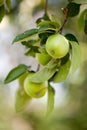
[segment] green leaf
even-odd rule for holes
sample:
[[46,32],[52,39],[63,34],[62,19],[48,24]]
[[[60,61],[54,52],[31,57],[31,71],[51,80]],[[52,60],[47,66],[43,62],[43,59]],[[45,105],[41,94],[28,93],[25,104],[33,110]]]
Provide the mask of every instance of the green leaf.
[[5,80],[4,79],[4,83],[8,83],[16,79],[26,72],[27,72],[27,71],[29,67],[23,64],[21,64],[19,65],[10,71],[7,76]]
[[85,17],[87,14],[87,9],[83,10],[85,11],[82,11],[78,20],[78,25],[80,30],[83,31],[84,31],[85,23]]
[[46,13],[45,13],[42,18],[44,19],[42,20],[49,20],[50,21],[49,15]]
[[51,69],[55,68],[57,65],[57,68],[60,64],[60,60],[58,59],[52,59],[46,66],[46,68]]
[[16,112],[20,112],[24,110],[30,101],[31,99],[31,97],[26,94],[24,90],[19,88],[17,92],[16,93],[15,106]]
[[30,47],[37,43],[39,40],[37,40],[31,39],[33,40],[25,41],[21,42],[21,44],[27,47]]
[[50,33],[54,31],[55,33],[56,31],[56,29],[60,27],[60,25],[56,23],[51,21],[45,21],[47,20],[39,22],[38,27],[39,27],[38,32],[38,34],[47,32]]
[[68,52],[67,55],[66,55],[62,58],[61,59],[61,65],[65,64],[69,59],[70,58],[70,54]]
[[29,37],[38,33],[38,29],[31,29],[29,30],[28,30],[21,34],[17,35],[15,39],[14,38],[13,43],[16,42],[20,42],[18,41],[22,42],[20,41],[25,41],[29,39]]
[[5,14],[5,12],[4,5],[0,7],[0,22],[1,22]]
[[6,3],[5,1],[7,11],[9,12],[11,7],[11,0],[6,0]]
[[47,13],[43,15],[43,17],[37,19],[36,24],[37,22],[37,26],[41,21],[47,20],[48,21],[50,21],[50,19]]
[[78,44],[78,41],[76,37],[72,34],[68,33],[70,34],[66,34],[65,36],[68,40],[77,42]]
[[42,27],[43,26],[51,28],[57,28],[57,30],[60,26],[60,24],[56,22],[48,21],[43,21],[39,23],[38,26]]
[[71,60],[72,72],[75,72],[78,68],[80,66],[81,60],[81,53],[80,46],[76,43],[78,42],[70,41],[70,43],[72,47],[72,51]]
[[57,83],[58,82],[64,82],[62,81],[66,80],[67,77],[69,73],[71,64],[70,60],[68,60],[65,64],[61,65],[58,71],[55,75],[53,79],[53,82]]
[[35,56],[36,53],[40,53],[39,52],[38,48],[40,48],[36,46],[32,46],[32,47],[28,49],[28,51],[24,54],[27,56]]
[[[31,76],[33,77],[29,80],[36,83],[39,83],[49,80],[54,74],[56,72],[57,66],[58,63],[53,62],[55,63],[53,63],[51,60],[47,65],[40,70],[33,75],[35,76]],[[51,68],[50,69],[50,67],[51,67]]]
[[53,31],[56,32],[56,29],[54,27],[47,25],[49,26],[45,25],[47,26],[41,26],[38,30],[38,34],[48,32],[49,33],[53,33]]
[[24,81],[27,76],[28,76],[29,72],[27,72],[23,74],[18,78],[18,80],[20,88],[24,88]]
[[45,115],[49,116],[52,112],[54,108],[54,101],[55,91],[51,86],[49,83],[48,90],[48,95],[47,108],[47,114]]
[[72,2],[71,2],[68,7],[68,17],[73,17],[79,14],[80,10],[80,4],[79,4]]
[[39,34],[40,40],[40,42],[41,46],[46,44],[46,41],[49,36],[55,33],[53,32],[55,31],[49,31],[51,32],[44,31],[44,32]]

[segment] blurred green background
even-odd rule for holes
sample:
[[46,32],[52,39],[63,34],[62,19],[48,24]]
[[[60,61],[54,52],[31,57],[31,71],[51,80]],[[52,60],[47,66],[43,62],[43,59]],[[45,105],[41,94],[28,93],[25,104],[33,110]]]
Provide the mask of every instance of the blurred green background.
[[[24,56],[24,54],[25,48],[19,44],[21,43],[12,45],[12,41],[16,35],[30,28],[32,28],[36,26],[35,22],[37,18],[41,17],[42,16],[44,12],[45,0],[12,0],[11,3],[11,11],[7,14],[6,14],[4,18],[0,24],[0,130],[87,130],[87,35],[84,34],[84,32],[80,32],[78,26],[78,16],[68,20],[64,30],[64,34],[69,32],[75,34],[78,39],[80,43],[82,55],[82,60],[81,64],[79,68],[75,74],[70,74],[70,75],[66,81],[60,84],[53,84],[53,88],[54,87],[56,91],[55,100],[55,108],[51,116],[48,118],[45,117],[47,98],[47,94],[46,96],[42,98],[37,100],[33,99],[27,107],[26,110],[20,113],[16,113],[15,110],[14,106],[15,98],[15,93],[17,89],[18,85],[18,84],[17,80],[7,85],[3,85],[3,81],[9,71],[14,67],[20,63],[23,63],[28,65],[32,65],[33,69],[36,69],[35,60],[34,58]],[[65,5],[67,4],[67,0],[49,0],[49,4],[48,11],[49,14],[56,14],[63,22],[63,13],[61,12],[61,8],[66,6]],[[82,10],[87,7],[87,6],[83,5],[82,7],[81,5],[81,11]]]

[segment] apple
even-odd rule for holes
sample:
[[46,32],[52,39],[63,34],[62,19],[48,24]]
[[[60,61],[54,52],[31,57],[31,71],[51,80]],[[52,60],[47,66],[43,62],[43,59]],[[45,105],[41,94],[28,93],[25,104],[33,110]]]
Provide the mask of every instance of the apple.
[[65,56],[69,51],[69,42],[68,41],[63,35],[59,34],[54,34],[50,36],[49,36],[46,42],[46,50],[50,56],[51,56],[56,59],[59,58],[61,58]]
[[38,60],[39,64],[44,65],[45,65],[50,61],[52,57],[49,55],[45,53],[36,53],[36,59]]
[[30,81],[30,78],[35,74],[33,73],[29,73],[29,74],[26,78],[24,82],[24,89],[26,93],[30,96],[34,98],[40,98],[44,96],[46,92],[47,88],[47,82],[41,83],[35,83]]

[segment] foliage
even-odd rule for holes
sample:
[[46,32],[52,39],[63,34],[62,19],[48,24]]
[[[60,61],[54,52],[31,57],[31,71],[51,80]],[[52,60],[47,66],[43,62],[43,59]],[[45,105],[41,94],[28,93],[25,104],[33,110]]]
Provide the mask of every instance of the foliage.
[[[64,82],[67,78],[70,72],[70,71],[74,73],[79,67],[81,60],[81,53],[79,43],[76,37],[72,34],[71,33],[63,34],[63,32],[66,22],[70,19],[74,17],[80,14],[81,15],[79,16],[78,20],[78,24],[81,30],[85,32],[86,35],[87,33],[87,29],[86,31],[87,25],[87,9],[82,11],[81,14],[80,13],[80,8],[82,4],[86,3],[86,1],[84,0],[68,0],[67,6],[62,9],[63,13],[63,16],[64,18],[62,22],[56,15],[52,15],[52,16],[48,14],[47,10],[45,10],[45,12],[43,16],[36,21],[37,26],[38,27],[27,30],[23,33],[20,34],[16,36],[12,43],[15,44],[20,42],[22,46],[25,46],[27,50],[25,53],[25,55],[29,56],[33,56],[35,59],[37,53],[42,53],[47,54],[46,47],[46,42],[49,37],[54,34],[59,34],[64,35],[64,37],[68,40],[69,46],[69,51],[67,55],[66,55],[62,58],[56,58],[58,59],[53,58],[44,66],[38,67],[36,72],[35,70],[35,75],[29,80],[32,82],[37,83],[41,83],[47,81],[48,81],[48,107],[47,109],[48,115],[52,110],[54,106],[54,94],[55,96],[54,90],[50,84],[52,82]],[[28,74],[32,72],[31,67],[29,67],[25,65],[18,65],[18,66],[11,70],[5,79],[5,83],[8,83],[16,79],[20,78],[24,73],[29,72]],[[26,93],[21,99],[20,91],[17,92],[16,100],[18,107],[20,106],[18,102],[23,102],[22,103],[23,106],[24,99],[25,101],[26,99],[25,106],[28,99],[26,95]],[[1,21],[4,15],[4,11],[3,4],[1,5],[2,11],[1,15],[0,13]],[[22,86],[22,92],[24,88]],[[20,109],[17,111],[21,110],[21,108],[17,108]],[[29,100],[31,99],[29,96]],[[24,106],[21,107],[25,108],[24,107]],[[9,5],[10,1],[8,4]]]

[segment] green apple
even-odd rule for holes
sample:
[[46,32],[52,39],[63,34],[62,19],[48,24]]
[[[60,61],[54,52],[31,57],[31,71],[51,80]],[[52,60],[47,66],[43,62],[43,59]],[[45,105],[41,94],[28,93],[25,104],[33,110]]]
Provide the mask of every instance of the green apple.
[[51,56],[45,53],[36,53],[36,57],[39,63],[39,64],[44,65],[45,65],[53,58]]
[[46,42],[46,50],[50,56],[51,56],[56,59],[59,58],[61,58],[65,56],[69,51],[69,42],[68,41],[63,35],[59,34],[54,34],[50,36],[49,36]]
[[47,88],[47,82],[41,83],[35,83],[30,81],[30,79],[34,74],[35,73],[30,73],[26,78],[24,82],[24,89],[26,93],[30,96],[34,98],[39,98],[44,96],[46,92]]

